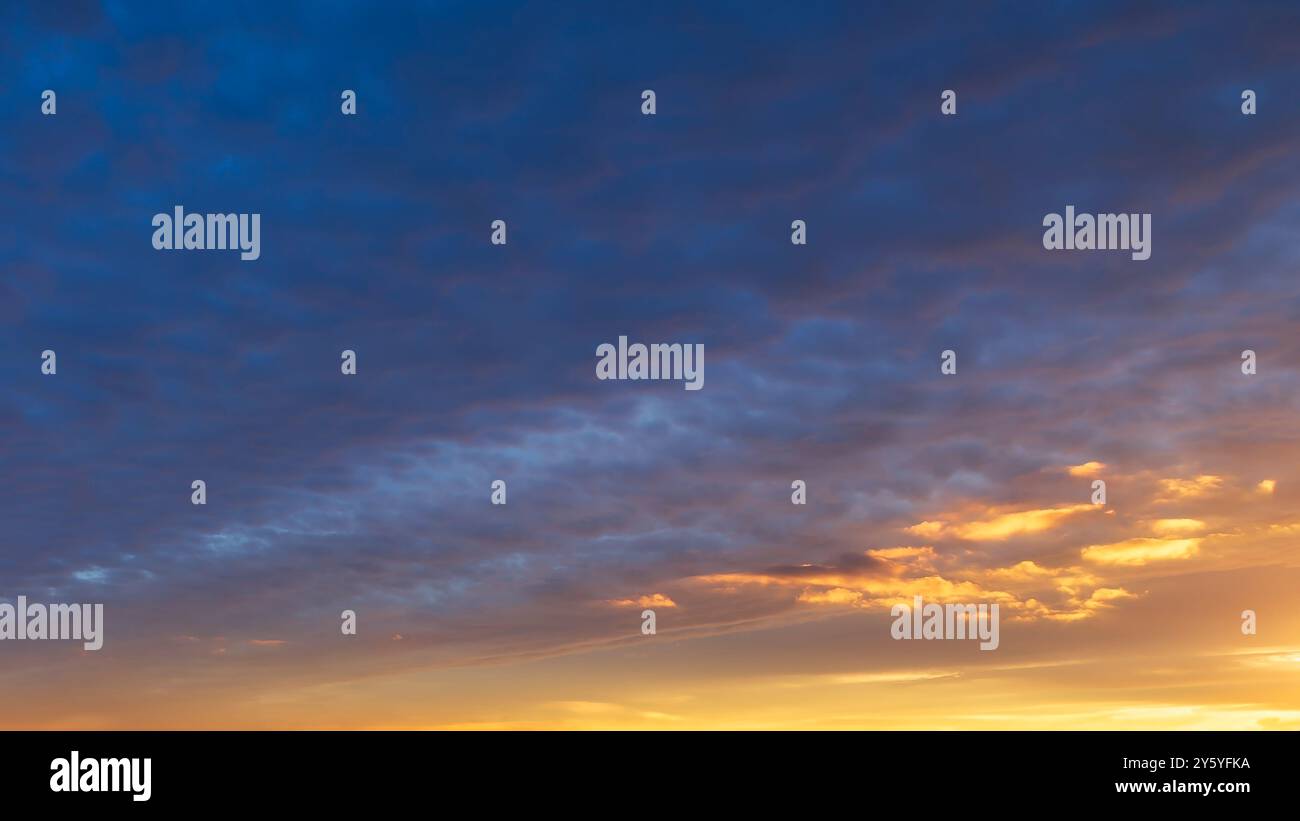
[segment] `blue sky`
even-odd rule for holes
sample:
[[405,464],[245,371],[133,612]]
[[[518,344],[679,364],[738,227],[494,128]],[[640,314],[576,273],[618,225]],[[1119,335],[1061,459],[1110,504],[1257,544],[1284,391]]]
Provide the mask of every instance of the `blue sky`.
[[[778,581],[808,571],[930,574],[870,550],[931,547],[943,579],[1033,564],[1057,574],[1047,591],[1011,590],[1037,632],[1006,652],[1035,657],[1062,639],[1034,621],[1033,599],[1060,618],[1097,599],[1059,582],[1088,545],[1125,543],[1149,521],[1194,517],[1215,535],[1288,526],[1283,515],[1242,506],[1260,479],[1281,505],[1295,469],[1297,137],[1295,4],[1143,7],[1125,3],[953,4],[942,12],[906,4],[565,4],[227,3],[203,6],[111,3],[5,10],[0,21],[0,453],[4,453],[0,595],[106,603],[109,640],[94,659],[62,648],[0,647],[25,662],[6,682],[32,704],[0,722],[45,726],[72,718],[34,683],[51,670],[102,677],[102,697],[75,719],[86,726],[185,725],[190,702],[158,682],[199,689],[222,722],[310,725],[309,718],[248,707],[260,696],[298,704],[305,688],[454,669],[591,655],[639,639],[637,615],[616,604],[658,594],[673,600],[657,652],[685,665],[690,643],[740,633],[736,676],[841,669],[833,625],[880,616],[868,583],[843,612]],[[1088,485],[1063,470],[1093,460],[1133,486],[1115,519],[987,545],[953,522],[1086,502]],[[1152,213],[1153,257],[1043,251],[1042,216],[1065,209]],[[706,388],[594,380],[595,349],[618,338],[706,345]],[[190,211],[261,213],[262,256],[152,250],[151,216],[180,204]],[[1182,573],[1254,572],[1241,587],[1294,572],[1284,549],[1211,548],[1175,567],[1091,571],[1091,589],[1140,593]],[[445,713],[371,714],[344,700],[329,702],[334,725],[559,719],[503,693],[499,706],[464,703]],[[1221,475],[1223,497],[1166,516],[1160,482]],[[764,634],[802,623],[827,625],[805,645],[829,648],[815,660]],[[563,691],[592,672],[560,668],[552,705],[589,701]],[[340,609],[355,608],[365,630],[349,645],[337,631]],[[1242,348],[1260,352],[1260,377],[1244,382],[1237,366]],[[873,671],[911,662],[887,644],[870,661]],[[958,351],[960,376],[939,376],[941,350]],[[788,504],[794,478],[810,485],[807,510]],[[509,482],[508,506],[488,505],[490,481]],[[491,220],[508,220],[509,245],[489,244]],[[958,116],[938,114],[944,88],[958,91]],[[339,374],[341,350],[358,352],[358,376]],[[792,219],[807,220],[809,245],[790,245]],[[191,480],[207,481],[208,505],[189,504]],[[1257,91],[1259,114],[1240,114],[1241,89]],[[40,374],[40,351],[58,352],[58,375]],[[343,88],[358,93],[356,117],[338,111]],[[44,88],[58,92],[58,115],[40,115]],[[645,88],[658,93],[656,116],[639,112]]]

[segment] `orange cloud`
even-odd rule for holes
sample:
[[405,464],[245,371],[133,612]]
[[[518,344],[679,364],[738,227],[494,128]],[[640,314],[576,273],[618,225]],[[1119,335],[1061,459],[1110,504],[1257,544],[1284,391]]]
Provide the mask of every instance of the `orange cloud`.
[[1152,531],[1160,535],[1179,535],[1199,532],[1205,529],[1206,523],[1200,520],[1187,518],[1180,518],[1176,519],[1163,519],[1155,520],[1151,525]]
[[888,560],[911,559],[929,561],[934,559],[936,555],[934,549],[929,546],[917,547],[902,546],[893,548],[871,549],[864,552],[869,556]]
[[1218,489],[1223,485],[1223,477],[1215,475],[1203,474],[1191,479],[1163,479],[1159,481],[1166,500],[1190,498],[1197,497]]
[[[1096,576],[1078,567],[1050,568],[1025,559],[1009,567],[963,569],[952,566],[959,557],[937,557],[933,548],[890,548],[865,551],[868,556],[882,561],[884,565],[870,565],[870,572],[817,565],[778,568],[764,572],[722,574],[698,577],[693,580],[731,591],[746,585],[798,589],[793,600],[802,604],[833,608],[886,609],[897,603],[910,603],[916,595],[933,602],[998,602],[1017,620],[1075,620],[1089,618],[1114,601],[1133,596],[1122,588],[1100,587]],[[943,575],[936,573],[932,564],[935,560],[950,567]]]
[[660,593],[654,593],[650,595],[643,595],[635,599],[628,599],[608,600],[608,604],[619,607],[649,607],[672,608],[677,606],[675,602],[670,598]]
[[1068,467],[1067,471],[1071,476],[1078,477],[1092,477],[1097,475],[1107,466],[1103,463],[1094,461],[1090,461],[1082,464]]
[[992,509],[987,511],[992,517],[965,523],[950,523],[925,521],[904,529],[908,532],[927,538],[946,536],[972,541],[1001,541],[1012,537],[1043,532],[1057,526],[1069,517],[1079,513],[1098,510],[1099,506],[1082,503],[1049,508],[1002,512]]
[[1070,622],[1090,618],[1100,611],[1111,606],[1116,601],[1137,597],[1123,588],[1099,588],[1092,591],[1086,599],[1072,601],[1072,609],[1042,614],[1047,618],[1052,620]]
[[1081,555],[1086,560],[1109,565],[1138,566],[1157,561],[1191,558],[1197,554],[1201,540],[1197,538],[1175,539],[1135,538],[1120,542],[1102,545],[1095,545],[1084,548]]
[[905,528],[906,531],[925,538],[930,539],[939,537],[943,532],[946,526],[942,522],[934,521],[923,521],[915,525]]
[[799,595],[798,601],[817,604],[847,604],[858,605],[862,603],[863,597],[862,592],[839,587],[823,591],[805,590]]

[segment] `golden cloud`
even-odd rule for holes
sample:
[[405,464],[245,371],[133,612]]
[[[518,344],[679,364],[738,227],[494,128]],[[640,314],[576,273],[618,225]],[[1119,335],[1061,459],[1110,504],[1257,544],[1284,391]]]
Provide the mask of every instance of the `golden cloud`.
[[664,594],[658,593],[654,593],[649,595],[643,595],[635,599],[628,599],[608,600],[607,603],[613,606],[622,607],[649,607],[672,608],[677,606],[673,600]]
[[1080,513],[1099,510],[1100,506],[1084,503],[1056,507],[1003,512],[996,508],[991,508],[985,511],[986,518],[963,523],[949,523],[927,520],[904,529],[908,532],[926,538],[948,536],[971,541],[1001,541],[1016,536],[1034,534],[1054,528],[1069,517]]
[[1090,461],[1079,465],[1069,466],[1067,469],[1068,474],[1075,477],[1092,477],[1097,475],[1107,466],[1103,463],[1094,461]]
[[[749,585],[795,589],[794,601],[801,604],[832,608],[887,609],[898,603],[910,604],[917,595],[930,602],[998,602],[1018,619],[1076,620],[1091,617],[1116,600],[1133,596],[1123,588],[1101,587],[1095,575],[1079,567],[1048,568],[1026,559],[1008,567],[959,569],[940,575],[933,570],[935,560],[943,561],[931,547],[873,549],[864,552],[880,562],[866,571],[815,565],[779,568],[763,572],[718,574],[696,577],[692,581],[731,591]],[[1056,605],[1042,601],[1044,597],[1054,600]]]
[[1175,519],[1159,519],[1151,523],[1151,530],[1159,535],[1183,535],[1203,531],[1206,527],[1205,522],[1195,519],[1183,518]]
[[936,557],[934,549],[929,546],[917,547],[902,546],[893,548],[871,549],[865,551],[866,555],[873,557],[887,560],[912,559],[930,561]]
[[1090,546],[1083,549],[1081,555],[1085,560],[1109,565],[1140,566],[1155,561],[1160,561],[1191,558],[1198,553],[1201,538],[1169,539],[1147,538],[1135,538],[1116,543]]
[[1218,489],[1223,485],[1223,477],[1215,475],[1203,474],[1191,479],[1163,479],[1159,481],[1165,500],[1190,498],[1197,497]]
[[805,590],[798,596],[798,601],[817,604],[842,604],[861,605],[863,598],[863,592],[837,587],[825,591]]

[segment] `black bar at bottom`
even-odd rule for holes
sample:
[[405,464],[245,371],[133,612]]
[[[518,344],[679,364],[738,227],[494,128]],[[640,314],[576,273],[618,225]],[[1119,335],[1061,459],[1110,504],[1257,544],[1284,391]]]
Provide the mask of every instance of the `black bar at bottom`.
[[678,809],[736,811],[787,804],[811,813],[839,807],[868,812],[886,798],[959,808],[1015,809],[1021,800],[1052,801],[1038,809],[1141,806],[1148,809],[1196,802],[1215,810],[1234,810],[1259,799],[1289,804],[1294,780],[1296,735],[1290,732],[675,732],[671,733],[217,732],[54,732],[4,732],[0,746],[0,782],[6,803],[79,810],[113,809],[137,812],[293,807],[297,810],[417,806],[458,815],[505,809],[586,809],[607,814],[630,814]]

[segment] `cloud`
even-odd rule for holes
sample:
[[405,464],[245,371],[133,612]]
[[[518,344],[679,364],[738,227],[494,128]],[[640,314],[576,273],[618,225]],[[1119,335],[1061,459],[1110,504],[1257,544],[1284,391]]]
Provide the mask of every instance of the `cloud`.
[[862,604],[864,595],[862,591],[852,590],[840,587],[825,590],[806,589],[799,594],[798,601],[816,604],[846,604],[857,605]]
[[1082,557],[1087,561],[1108,565],[1118,565],[1139,566],[1162,561],[1191,559],[1196,556],[1202,539],[1196,538],[1174,539],[1140,538],[1132,538],[1117,543],[1087,546],[1082,551]]
[[1159,535],[1179,535],[1202,532],[1206,527],[1206,523],[1197,519],[1183,518],[1176,519],[1161,519],[1151,522],[1152,531]]
[[635,599],[625,599],[611,600],[607,603],[618,607],[673,608],[677,606],[675,602],[670,598],[660,593],[656,593],[649,595],[643,595]]
[[[0,356],[7,512],[1,596],[44,589],[64,600],[106,602],[112,658],[96,675],[103,708],[86,725],[315,722],[533,727],[576,712],[532,713],[542,701],[632,704],[590,719],[621,723],[677,708],[587,688],[600,655],[686,667],[673,694],[716,673],[730,698],[690,720],[759,721],[732,697],[736,685],[786,671],[843,673],[891,601],[998,600],[1019,634],[1001,649],[1039,659],[1085,643],[1127,676],[1111,616],[1161,602],[1166,615],[1201,607],[1200,576],[1264,600],[1294,561],[1295,522],[1275,520],[1297,471],[1291,419],[1300,370],[1293,304],[1300,108],[1274,105],[1253,129],[1224,77],[1285,89],[1293,70],[1292,11],[1243,9],[1144,16],[1119,7],[1009,9],[935,29],[918,9],[746,13],[741,37],[724,10],[692,9],[693,26],[630,10],[603,13],[598,37],[583,12],[523,7],[507,25],[475,8],[252,9],[236,18],[115,6],[52,16],[13,6],[0,12],[0,104],[24,112],[47,86],[78,89],[55,118],[17,117],[0,135],[0,196],[17,207],[0,225],[0,349],[59,352],[59,375],[46,378],[25,355]],[[1081,203],[1153,212],[1154,259],[1138,276],[1126,255],[1045,253],[1037,239],[1043,214]],[[689,396],[648,383],[596,384],[594,347],[622,335],[707,345],[708,387]],[[175,206],[263,213],[263,258],[150,250],[149,216]],[[0,722],[24,726],[69,722],[64,694],[29,682],[78,679],[89,660],[32,656]],[[987,708],[1092,716],[1061,691],[1003,688]],[[978,99],[979,117],[941,118],[930,88],[955,75]],[[650,648],[616,608],[675,607]],[[556,692],[512,702],[520,665],[546,662]],[[859,719],[922,723],[942,698]],[[1241,341],[1270,352],[1267,374],[1239,374]],[[362,92],[357,119],[337,114],[338,77]],[[505,215],[512,245],[488,254],[484,226]],[[657,118],[636,113],[646,76],[661,84]],[[337,635],[340,608],[356,608],[364,630],[355,641]],[[861,106],[863,75],[895,76],[905,63],[916,82],[878,83]],[[795,213],[810,224],[810,245],[793,248],[783,232]],[[1086,506],[1086,477],[1106,475],[1110,503]],[[1052,84],[1073,64],[1093,67],[1062,96]],[[492,479],[509,480],[510,505],[486,504]],[[962,375],[942,378],[935,359],[957,349]],[[808,480],[809,505],[788,504],[792,479]],[[357,350],[359,374],[341,377],[338,353]],[[209,505],[188,504],[193,479],[208,481]],[[900,651],[885,640],[874,657],[901,670]],[[1290,694],[1264,712],[1286,718]],[[1219,696],[1255,695],[1248,681]]]
[[1068,467],[1067,471],[1070,476],[1079,477],[1090,477],[1097,476],[1106,466],[1105,464],[1097,461],[1091,461],[1077,465]]
[[1215,475],[1204,474],[1190,479],[1161,479],[1160,483],[1165,499],[1178,500],[1203,496],[1221,488],[1223,484],[1223,477]]
[[1106,586],[1096,574],[1075,566],[1046,567],[1028,559],[1002,568],[971,565],[960,555],[939,556],[930,548],[889,548],[864,551],[878,562],[861,569],[849,553],[838,562],[770,568],[765,571],[708,575],[690,580],[716,592],[726,591],[729,595],[747,587],[786,589],[794,602],[832,610],[840,608],[886,611],[897,603],[911,604],[916,595],[933,602],[998,602],[1011,619],[1025,621],[1045,620],[1074,621],[1090,618],[1119,601],[1136,596],[1120,586]]
[[983,512],[984,518],[975,521],[955,522],[925,521],[904,529],[908,532],[926,538],[949,537],[971,541],[1000,541],[1019,536],[1035,534],[1058,527],[1069,517],[1083,512],[1095,512],[1099,507],[1089,504],[1081,503],[1050,508],[1019,510],[1001,512],[993,508]]

